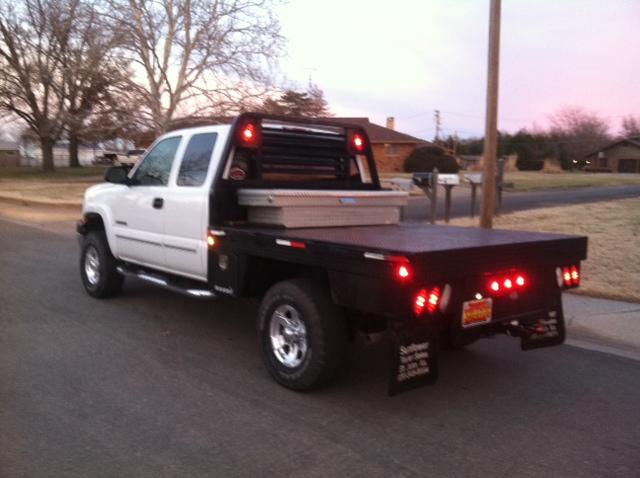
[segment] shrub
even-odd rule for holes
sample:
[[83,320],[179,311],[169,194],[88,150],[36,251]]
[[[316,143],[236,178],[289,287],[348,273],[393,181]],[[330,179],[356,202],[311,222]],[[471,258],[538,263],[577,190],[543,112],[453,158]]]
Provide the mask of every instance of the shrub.
[[442,148],[435,146],[425,146],[414,150],[406,159],[404,165],[405,172],[430,172],[436,167],[440,173],[452,174],[458,173],[460,167],[454,157],[446,154]]

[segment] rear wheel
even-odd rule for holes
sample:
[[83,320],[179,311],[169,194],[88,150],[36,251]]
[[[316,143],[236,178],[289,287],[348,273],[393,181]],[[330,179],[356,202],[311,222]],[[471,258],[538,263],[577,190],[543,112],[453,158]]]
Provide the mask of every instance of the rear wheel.
[[285,387],[296,390],[308,390],[325,385],[333,379],[343,364],[347,345],[347,329],[346,322],[341,310],[333,304],[329,292],[310,280],[287,280],[274,285],[263,298],[258,315],[258,326],[263,357],[267,368],[275,380]]
[[98,298],[105,298],[115,296],[121,291],[124,279],[122,275],[117,272],[117,262],[111,252],[105,235],[103,231],[91,231],[84,237],[81,248],[80,267],[81,278],[86,291],[92,296]]

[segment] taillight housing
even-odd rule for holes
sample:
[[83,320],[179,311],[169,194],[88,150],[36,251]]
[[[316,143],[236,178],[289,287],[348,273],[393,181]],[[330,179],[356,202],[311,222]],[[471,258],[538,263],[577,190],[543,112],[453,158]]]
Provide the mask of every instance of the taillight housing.
[[362,132],[357,130],[355,131],[350,131],[347,138],[348,144],[348,148],[351,153],[357,155],[364,154],[366,150],[367,146],[367,140],[365,134]]
[[431,314],[435,313],[439,306],[441,295],[441,290],[439,287],[435,287],[431,289],[422,288],[414,297],[413,306],[414,312],[416,316],[420,316],[425,313]]
[[580,270],[578,265],[573,265],[569,266],[558,267],[556,270],[557,281],[560,288],[569,288],[578,287],[580,284]]
[[250,119],[243,122],[236,131],[236,142],[237,146],[248,149],[258,149],[261,141],[261,129],[258,121]]
[[511,272],[511,273],[500,275],[501,276],[492,277],[488,280],[487,287],[488,291],[491,295],[495,295],[519,291],[526,289],[529,284],[529,279],[524,273],[518,272]]

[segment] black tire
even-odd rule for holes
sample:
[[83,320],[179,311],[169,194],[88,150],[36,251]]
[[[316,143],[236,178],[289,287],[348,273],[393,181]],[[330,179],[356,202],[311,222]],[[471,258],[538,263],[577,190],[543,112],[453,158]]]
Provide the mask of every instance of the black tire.
[[[82,242],[80,258],[80,273],[84,287],[88,294],[97,298],[107,298],[115,296],[121,291],[124,281],[124,277],[117,272],[117,261],[112,254],[109,247],[107,239],[103,231],[90,231],[84,238]],[[97,257],[97,266],[90,268],[98,271],[97,275],[92,275],[88,269],[86,264],[95,257]]]
[[[273,286],[265,295],[260,305],[258,317],[258,328],[263,358],[269,372],[278,383],[290,389],[301,391],[314,389],[328,384],[336,375],[344,363],[347,344],[347,324],[341,309],[334,305],[327,290],[310,280],[296,279],[281,282]],[[292,307],[297,313],[296,320],[303,323],[306,333],[306,353],[301,357],[299,353],[293,358],[300,360],[299,364],[294,363],[284,364],[274,345],[271,337],[272,323],[277,329],[278,321],[276,311],[286,310]]]

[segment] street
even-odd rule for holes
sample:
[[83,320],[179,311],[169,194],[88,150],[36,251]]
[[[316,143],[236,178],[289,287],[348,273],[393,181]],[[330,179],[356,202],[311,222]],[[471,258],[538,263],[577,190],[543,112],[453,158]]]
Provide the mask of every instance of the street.
[[[593,187],[562,189],[551,189],[540,191],[516,192],[503,192],[503,204],[499,212],[505,213],[528,209],[575,204],[640,196],[640,185],[627,185],[625,186]],[[462,187],[455,187],[452,194],[451,211],[451,217],[470,217],[471,192],[470,188]],[[410,197],[410,202],[404,213],[404,220],[423,220],[428,218],[430,207],[426,197]],[[444,216],[444,190],[441,186],[438,191],[438,219],[441,220]],[[481,208],[482,194],[481,188],[477,189],[476,216],[477,218]]]
[[0,220],[0,476],[28,476],[324,476],[637,476],[640,465],[640,362],[567,345],[523,353],[515,340],[500,338],[482,341],[464,350],[443,353],[439,384],[392,398],[386,397],[386,346],[352,346],[346,368],[335,386],[312,393],[294,393],[275,384],[263,367],[257,345],[254,320],[256,304],[229,300],[197,301],[129,280],[121,297],[103,302],[91,298],[83,291],[78,274],[78,246],[72,228],[55,227],[56,232]]

